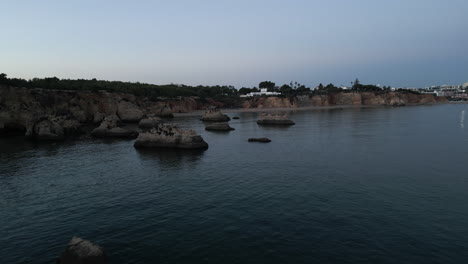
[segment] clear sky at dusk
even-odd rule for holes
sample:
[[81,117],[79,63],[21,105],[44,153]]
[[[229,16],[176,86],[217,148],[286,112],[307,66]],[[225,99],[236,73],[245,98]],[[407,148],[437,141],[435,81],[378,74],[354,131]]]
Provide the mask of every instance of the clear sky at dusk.
[[0,72],[5,72],[11,77],[25,78],[55,76],[62,78],[91,78],[154,83],[215,84],[231,84],[237,87],[257,85],[260,81],[271,80],[279,84],[296,81],[313,87],[320,82],[346,86],[357,77],[364,83],[409,87],[437,84],[459,84],[468,81],[468,1],[464,0],[271,0],[128,1],[78,0],[59,1],[45,0],[38,1],[0,0],[1,7],[0,24]]

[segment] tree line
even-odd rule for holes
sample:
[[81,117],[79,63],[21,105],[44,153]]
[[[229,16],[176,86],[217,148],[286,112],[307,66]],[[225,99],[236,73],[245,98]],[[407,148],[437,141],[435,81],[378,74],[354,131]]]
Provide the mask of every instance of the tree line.
[[[60,90],[95,91],[104,91],[135,94],[134,95],[147,97],[153,100],[169,98],[186,97],[198,97],[203,100],[210,98],[223,102],[230,103],[234,103],[242,95],[252,92],[258,92],[262,89],[266,89],[270,92],[279,92],[283,96],[311,95],[318,94],[324,94],[344,92],[383,92],[390,91],[390,87],[381,87],[374,85],[367,85],[363,84],[357,79],[353,82],[350,89],[345,89],[336,86],[331,83],[325,86],[321,83],[313,89],[297,82],[292,82],[278,86],[273,81],[261,81],[257,87],[250,88],[244,87],[238,90],[232,86],[222,86],[218,85],[214,86],[194,86],[170,84],[164,85],[159,85],[136,82],[111,81],[92,79],[61,79],[54,77],[26,79],[16,78],[10,78],[4,73],[0,73],[0,84],[19,87],[51,89]],[[399,89],[399,91],[405,92],[418,93],[412,90]]]
[[138,96],[145,96],[151,99],[185,97],[193,96],[203,98],[201,99],[211,98],[215,99],[225,97],[237,96],[238,90],[231,86],[194,86],[170,84],[164,85],[159,85],[136,82],[111,81],[92,79],[60,79],[56,77],[38,78],[29,79],[29,80],[18,78],[8,78],[5,73],[0,73],[0,84],[8,85],[12,86],[30,88],[38,88],[60,90],[95,91],[104,91],[134,94]]

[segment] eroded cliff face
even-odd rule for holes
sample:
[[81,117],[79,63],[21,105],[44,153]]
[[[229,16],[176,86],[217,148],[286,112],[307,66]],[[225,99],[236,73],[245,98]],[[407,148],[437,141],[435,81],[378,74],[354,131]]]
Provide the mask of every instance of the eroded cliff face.
[[248,99],[243,104],[243,108],[288,108],[311,107],[329,106],[350,105],[372,105],[399,106],[413,104],[429,104],[448,101],[446,97],[439,97],[429,94],[416,94],[396,92],[381,93],[367,92],[363,92],[359,93],[340,93],[325,95],[301,96],[285,98],[279,97],[263,97]]
[[[186,98],[152,101],[147,98],[121,93],[70,91],[20,88],[7,86],[0,86],[0,134],[10,133],[15,134],[20,134],[40,139],[61,139],[67,136],[82,133],[83,125],[88,124],[98,125],[107,117],[115,115],[123,122],[138,122],[146,116],[170,117],[174,113],[189,112],[206,108],[211,105],[222,107],[221,103],[210,100],[202,103],[194,98]],[[247,108],[288,108],[311,107],[342,105],[380,105],[397,106],[409,104],[428,104],[447,101],[446,97],[438,97],[428,94],[417,94],[394,92],[383,93],[364,92],[360,93],[342,93],[323,95],[287,97],[261,97],[244,100],[242,107]]]
[[7,133],[24,134],[34,137],[40,134],[51,133],[58,131],[57,126],[74,126],[69,129],[65,129],[64,136],[68,133],[79,133],[77,124],[94,124],[99,123],[107,116],[116,115],[124,122],[139,122],[146,114],[165,116],[170,116],[174,112],[190,112],[204,107],[192,98],[185,98],[154,102],[142,97],[138,97],[130,94],[98,92],[66,91],[22,88],[7,86],[0,86],[0,133]]

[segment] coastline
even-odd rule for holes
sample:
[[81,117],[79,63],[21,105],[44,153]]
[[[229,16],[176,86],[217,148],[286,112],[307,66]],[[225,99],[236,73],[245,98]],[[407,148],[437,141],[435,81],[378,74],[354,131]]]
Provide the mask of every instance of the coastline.
[[[331,106],[309,106],[305,107],[285,108],[221,108],[220,110],[224,113],[243,113],[278,112],[308,111],[333,110],[355,109],[362,108],[382,108],[395,107],[397,106],[375,105],[333,105]],[[202,116],[206,110],[196,110],[191,112],[183,113],[174,113],[174,117],[179,117]],[[426,106],[444,104],[468,104],[468,102],[452,102],[440,102],[428,104],[408,104],[404,106],[399,106],[397,107],[416,106]]]

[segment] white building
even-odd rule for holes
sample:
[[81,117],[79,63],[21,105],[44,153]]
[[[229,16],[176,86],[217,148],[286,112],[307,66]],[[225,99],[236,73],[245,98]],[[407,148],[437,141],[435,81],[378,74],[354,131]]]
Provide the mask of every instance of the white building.
[[262,88],[261,90],[260,88],[260,92],[252,92],[245,95],[241,95],[240,97],[246,97],[263,96],[268,96],[281,95],[281,93],[275,92],[268,92],[266,88]]

